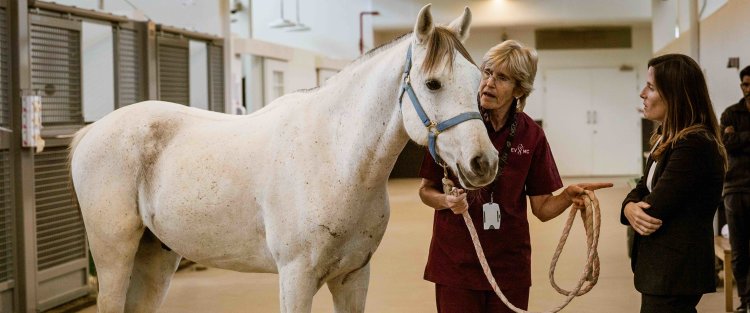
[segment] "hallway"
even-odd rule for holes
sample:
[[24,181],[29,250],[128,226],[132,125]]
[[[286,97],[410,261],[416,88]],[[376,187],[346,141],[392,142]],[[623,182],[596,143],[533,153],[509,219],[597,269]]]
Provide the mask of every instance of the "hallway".
[[[425,313],[435,311],[433,284],[422,279],[431,233],[432,211],[420,202],[417,193],[418,179],[398,179],[390,181],[391,218],[382,243],[372,259],[372,267],[366,313],[396,312]],[[196,271],[191,268],[176,273],[166,300],[160,311],[166,313],[201,312],[279,312],[277,275],[239,273],[210,268],[204,271]],[[601,202],[602,222],[599,250],[601,262],[601,272],[598,283],[590,293],[574,300],[563,312],[598,313],[638,312],[641,296],[634,290],[626,247],[626,228],[619,223],[620,202],[629,190],[625,178],[608,179],[586,179],[586,181],[608,181],[614,183],[616,187],[598,191],[597,195]],[[530,310],[545,310],[556,306],[565,298],[554,291],[547,277],[549,263],[560,236],[567,213],[544,224],[530,214],[532,246],[532,281]],[[585,237],[579,219],[577,219],[556,271],[557,283],[568,290],[577,280],[585,261]],[[723,294],[720,288],[717,293],[705,295],[698,306],[698,312],[718,313],[724,311]],[[333,312],[331,297],[327,287],[322,287],[314,299],[313,312]],[[95,312],[95,308],[91,307],[78,312],[87,313]],[[565,184],[582,181],[578,179],[566,179]],[[497,282],[502,285],[511,282]]]

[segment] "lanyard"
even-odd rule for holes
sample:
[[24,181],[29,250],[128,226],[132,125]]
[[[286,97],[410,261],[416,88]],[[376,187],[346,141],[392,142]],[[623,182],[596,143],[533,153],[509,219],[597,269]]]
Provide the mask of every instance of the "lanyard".
[[507,164],[512,144],[516,134],[517,122],[516,114],[517,115],[515,104],[511,109],[511,113],[509,118],[511,119],[510,132],[505,142],[499,162],[500,162],[499,167],[497,174],[495,178],[489,187],[490,193],[490,203],[494,203],[494,199],[493,199],[495,187],[503,173]]

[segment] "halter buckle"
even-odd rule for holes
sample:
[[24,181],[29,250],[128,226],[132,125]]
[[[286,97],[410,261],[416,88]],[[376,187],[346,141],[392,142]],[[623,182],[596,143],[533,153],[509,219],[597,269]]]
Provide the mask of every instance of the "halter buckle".
[[430,123],[427,127],[429,131],[433,133],[436,138],[441,132],[442,131],[438,130],[437,125],[434,121],[430,121]]

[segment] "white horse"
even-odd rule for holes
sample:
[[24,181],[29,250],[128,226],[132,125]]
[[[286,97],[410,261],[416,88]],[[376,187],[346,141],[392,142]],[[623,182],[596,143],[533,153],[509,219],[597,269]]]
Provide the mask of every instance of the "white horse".
[[[154,312],[162,302],[181,256],[208,266],[244,272],[279,273],[281,312],[310,312],[313,296],[325,282],[333,295],[336,312],[363,312],[369,278],[369,261],[384,233],[389,217],[387,179],[398,156],[410,138],[425,146],[429,130],[423,126],[409,96],[399,105],[400,83],[409,80],[428,117],[441,122],[462,112],[477,112],[476,93],[481,74],[459,42],[467,37],[470,20],[469,9],[447,27],[434,26],[428,5],[420,11],[414,32],[356,61],[320,88],[286,95],[253,115],[243,116],[226,115],[159,101],[147,101],[121,108],[78,132],[71,145],[71,173],[99,277],[98,312]],[[498,156],[480,120],[469,120],[442,133],[436,145],[442,159],[461,178],[463,186],[478,187],[490,183],[497,171]],[[403,76],[408,48],[415,66]],[[423,66],[431,63],[430,72]]]

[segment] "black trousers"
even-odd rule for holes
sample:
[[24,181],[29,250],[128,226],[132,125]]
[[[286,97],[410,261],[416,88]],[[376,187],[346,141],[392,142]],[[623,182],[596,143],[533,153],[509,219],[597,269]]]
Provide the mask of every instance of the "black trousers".
[[642,300],[640,313],[697,313],[696,306],[703,295],[682,295],[666,296],[642,294]]
[[730,236],[729,240],[732,248],[732,263],[734,276],[737,283],[738,294],[741,300],[742,307],[747,306],[750,299],[750,287],[748,284],[750,281],[750,193],[732,193],[724,195],[724,203],[726,215]]

